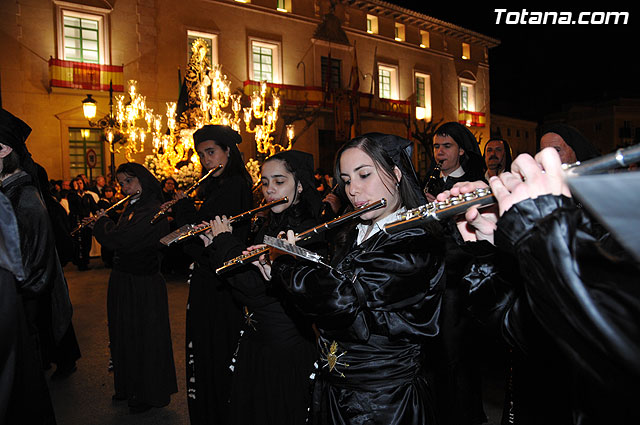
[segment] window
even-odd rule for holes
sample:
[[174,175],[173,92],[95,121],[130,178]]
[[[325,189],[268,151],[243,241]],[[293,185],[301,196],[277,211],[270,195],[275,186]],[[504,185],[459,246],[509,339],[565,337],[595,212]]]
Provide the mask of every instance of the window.
[[[321,61],[322,85],[323,89],[328,87],[330,89],[341,89],[341,60],[326,57],[322,56]],[[329,81],[326,80],[329,78]]]
[[462,59],[467,59],[467,60],[471,58],[470,51],[470,45],[467,43],[462,43]]
[[430,82],[430,75],[417,72],[415,74],[416,111],[416,119],[423,119],[430,122],[432,116]]
[[266,81],[270,83],[282,83],[281,71],[280,44],[276,42],[267,41],[255,39],[250,39],[250,67],[251,79],[255,81]]
[[218,63],[218,54],[217,35],[203,32],[189,30],[187,31],[188,45],[188,59],[190,59],[192,54],[191,48],[194,41],[198,39],[202,39],[206,44],[208,48],[208,52],[207,57],[209,64],[213,66]]
[[291,10],[291,0],[276,0],[276,9],[281,12],[290,12]]
[[[104,175],[103,162],[103,155],[102,130],[97,129],[79,128],[69,128],[69,147],[70,169],[70,175],[75,176],[79,174],[86,174],[91,179],[100,175]],[[97,164],[96,168],[92,169],[87,166],[86,155],[89,148],[95,152],[97,160]]]
[[367,14],[367,32],[371,34],[378,34],[378,20],[376,16],[371,15]]
[[101,13],[97,7],[95,13],[89,13],[85,11],[74,10],[58,5],[56,9],[57,16],[58,54],[59,59],[77,62],[101,64],[110,64],[108,32],[107,23],[107,12]]
[[460,82],[460,110],[467,111],[475,111],[475,99],[474,84],[469,83],[465,82]]
[[398,74],[397,67],[388,65],[378,65],[378,72],[379,94],[380,98],[393,99],[398,99]]
[[404,25],[400,23],[395,23],[395,40],[398,41],[404,41],[405,39],[405,25]]
[[69,16],[64,16],[63,20],[64,28],[64,57],[68,60],[73,60],[78,62],[99,63],[100,54],[99,53],[99,44],[98,20],[92,19]]
[[428,31],[420,30],[420,34],[421,40],[420,47],[423,48],[429,48],[430,46],[430,42],[429,33]]

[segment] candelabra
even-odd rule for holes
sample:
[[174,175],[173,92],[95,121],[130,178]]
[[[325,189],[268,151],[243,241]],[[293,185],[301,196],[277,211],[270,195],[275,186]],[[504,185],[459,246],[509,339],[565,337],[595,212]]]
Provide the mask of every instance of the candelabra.
[[[267,82],[261,81],[260,91],[254,91],[251,97],[251,106],[243,108],[244,115],[245,129],[248,133],[254,133],[257,150],[260,153],[270,156],[280,151],[291,149],[291,143],[294,136],[294,130],[292,125],[286,125],[286,131],[288,142],[286,147],[278,144],[274,144],[272,135],[276,130],[276,125],[278,118],[278,111],[280,104],[279,96],[274,91],[272,94],[272,104],[267,109],[266,104]],[[251,128],[251,124],[254,119],[260,121]]]

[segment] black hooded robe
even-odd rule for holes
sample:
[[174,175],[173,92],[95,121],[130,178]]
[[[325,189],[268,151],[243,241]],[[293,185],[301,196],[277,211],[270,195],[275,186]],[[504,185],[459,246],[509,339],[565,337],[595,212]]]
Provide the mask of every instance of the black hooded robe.
[[71,321],[72,310],[65,278],[56,252],[54,235],[46,208],[38,190],[34,185],[31,176],[22,170],[3,181],[3,191],[11,201],[17,219],[23,263],[26,277],[17,287],[20,301],[18,305],[20,319],[18,334],[18,363],[15,383],[9,409],[9,418],[19,418],[19,423],[47,424],[55,423],[55,417],[43,371],[40,342],[43,323],[47,324],[47,332],[51,332],[55,342],[59,342],[68,329]]
[[[186,315],[186,365],[188,406],[191,424],[225,424],[228,412],[228,401],[231,379],[230,362],[237,343],[242,322],[241,308],[234,301],[229,288],[210,266],[210,250],[205,249],[200,239],[194,238],[184,243],[184,252],[194,260],[194,268],[189,280],[190,285]],[[187,198],[176,204],[176,218],[180,225],[188,223],[197,223],[225,215],[229,217],[251,210],[252,202],[251,190],[242,176],[231,175],[227,177],[211,179],[205,187],[206,198],[197,213]],[[236,223],[233,233],[241,240],[246,240],[249,231],[247,223]]]
[[171,338],[166,283],[160,272],[159,239],[168,232],[168,223],[165,219],[152,225],[151,220],[160,207],[160,199],[144,198],[144,192],[148,190],[142,178],[143,197],[127,205],[117,223],[105,216],[96,221],[93,233],[100,244],[114,250],[113,269],[110,276],[107,298],[107,305],[110,346],[113,363],[115,399],[127,399],[130,407],[145,405],[157,407],[166,406],[170,401],[170,395],[177,392],[177,385]]

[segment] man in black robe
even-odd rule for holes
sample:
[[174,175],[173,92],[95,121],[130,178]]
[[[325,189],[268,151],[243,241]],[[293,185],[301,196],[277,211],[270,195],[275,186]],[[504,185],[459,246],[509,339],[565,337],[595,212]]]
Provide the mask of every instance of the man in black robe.
[[449,122],[440,126],[436,131],[433,142],[434,156],[435,162],[440,164],[440,173],[434,173],[435,163],[430,169],[428,175],[437,174],[427,181],[428,189],[426,195],[429,202],[433,201],[436,195],[450,188],[457,182],[483,180],[486,167],[476,139],[469,129],[465,126],[456,122]]
[[[462,282],[465,273],[475,259],[476,253],[469,251],[458,234],[453,223],[444,223],[447,230],[444,240],[446,245],[446,285],[443,297],[440,318],[441,333],[430,343],[432,356],[427,360],[425,367],[433,376],[436,400],[438,407],[439,423],[446,425],[474,425],[483,423],[487,421],[482,402],[482,383],[480,371],[480,349],[479,324],[466,310],[468,289]],[[434,184],[429,184],[429,192],[425,194],[430,202],[437,194],[452,187],[456,182],[470,180],[482,180],[484,176],[485,166],[477,141],[469,129],[465,126],[456,122],[449,122],[440,126],[436,131],[433,142],[435,160],[441,164],[441,170]]]
[[[72,309],[67,286],[56,251],[54,235],[48,213],[38,187],[37,170],[25,143],[31,131],[29,126],[2,108],[0,112],[0,180],[3,192],[11,202],[17,219],[25,278],[17,287],[19,317],[18,344],[20,352],[8,415],[9,423],[52,424],[56,422],[43,370],[40,340],[44,332],[50,332],[57,345],[67,333],[71,322]],[[47,329],[43,329],[43,323],[47,325]]]
[[[498,202],[498,211],[469,209],[462,224],[475,228],[475,238],[494,241],[497,247],[516,256],[521,278],[516,280],[510,279],[507,296],[494,302],[503,336],[516,350],[521,351],[519,369],[514,368],[510,424],[634,424],[640,422],[640,411],[635,404],[640,395],[640,288],[637,284],[639,264],[585,209],[578,206],[566,185],[561,167],[561,154],[556,150],[544,149],[533,158],[522,154],[513,163],[512,171],[490,181],[491,188]],[[482,288],[496,277],[496,270],[489,268],[479,272],[474,292],[482,291],[495,298],[501,292],[492,284],[488,291]],[[469,192],[478,185],[473,183],[452,189],[453,195]]]

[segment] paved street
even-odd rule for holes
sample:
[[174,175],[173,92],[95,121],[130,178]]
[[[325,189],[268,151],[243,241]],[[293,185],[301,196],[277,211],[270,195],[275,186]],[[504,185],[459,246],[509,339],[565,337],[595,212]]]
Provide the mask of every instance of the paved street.
[[[83,357],[78,362],[78,370],[67,379],[59,381],[49,381],[51,395],[53,400],[58,425],[145,425],[149,424],[176,425],[189,425],[185,388],[184,350],[185,332],[185,311],[188,288],[185,276],[167,276],[172,338],[179,393],[173,395],[170,405],[161,409],[154,408],[141,414],[134,415],[128,414],[127,402],[112,402],[113,388],[113,379],[107,368],[109,359],[106,307],[107,282],[110,270],[103,267],[100,258],[91,259],[91,270],[79,273],[73,265],[66,265],[65,271],[74,308],[73,323]],[[487,376],[484,385],[485,410],[489,418],[489,425],[500,424],[503,379],[495,370]],[[51,375],[55,367],[46,374]]]
[[[113,376],[108,371],[109,356],[106,307],[107,282],[110,270],[103,268],[101,259],[91,259],[91,271],[79,272],[74,265],[66,265],[65,271],[74,308],[73,323],[83,357],[78,362],[78,370],[65,380],[49,381],[51,395],[53,400],[58,425],[106,425],[110,424],[127,425],[163,424],[170,425],[189,425],[186,400],[184,359],[185,323],[185,310],[188,288],[185,277],[175,276],[167,276],[171,327],[175,362],[179,392],[173,395],[169,405],[161,409],[154,408],[149,411],[135,415],[129,415],[126,402],[112,402],[113,388]],[[54,371],[55,365],[47,374],[49,375]]]

